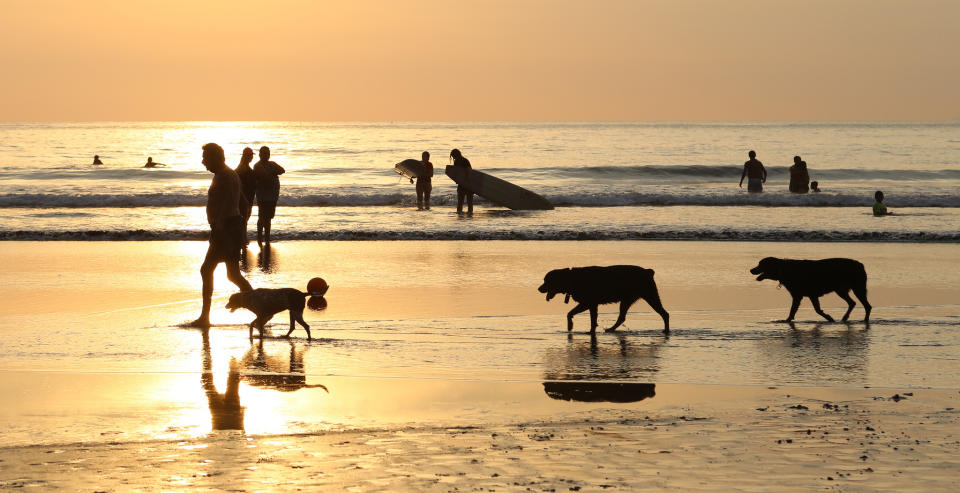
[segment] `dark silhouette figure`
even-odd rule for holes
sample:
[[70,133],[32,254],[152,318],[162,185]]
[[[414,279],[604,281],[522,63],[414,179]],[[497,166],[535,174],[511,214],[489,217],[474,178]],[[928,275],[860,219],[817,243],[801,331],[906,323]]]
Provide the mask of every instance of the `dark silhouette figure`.
[[429,160],[430,156],[429,152],[425,151],[422,154],[422,161],[425,167],[426,173],[416,178],[416,189],[418,210],[430,210],[430,196],[432,189],[432,178],[434,174],[434,169],[432,164]]
[[606,267],[589,267],[558,269],[550,271],[545,275],[543,284],[537,289],[542,293],[546,293],[546,300],[550,301],[557,293],[566,293],[565,304],[571,297],[579,304],[567,313],[567,331],[573,330],[573,316],[589,309],[591,318],[591,333],[597,328],[598,305],[619,302],[619,316],[614,325],[605,331],[609,332],[614,331],[622,324],[631,305],[642,298],[662,317],[664,324],[664,332],[669,333],[669,314],[662,305],[654,278],[654,270],[630,265],[617,265]]
[[103,164],[98,155],[95,155],[93,161],[92,165],[101,165]]
[[809,298],[816,312],[830,322],[835,321],[831,316],[822,311],[819,302],[819,297],[835,291],[849,305],[841,321],[847,321],[856,304],[849,295],[851,289],[866,309],[864,321],[868,322],[872,307],[867,300],[867,276],[863,264],[855,260],[844,258],[832,258],[820,260],[799,260],[768,257],[761,260],[749,273],[757,275],[756,281],[767,279],[776,280],[785,287],[792,297],[792,303],[789,315],[784,321],[789,322],[793,320],[803,296]]
[[256,193],[258,208],[257,240],[260,247],[265,243],[270,245],[271,223],[274,216],[279,196],[280,184],[278,176],[285,172],[284,168],[270,160],[270,149],[266,146],[262,146],[259,151],[260,160],[254,165],[253,169],[256,185]]
[[239,266],[242,249],[243,219],[241,212],[244,200],[240,188],[240,180],[236,173],[226,165],[223,149],[215,143],[209,143],[203,146],[203,164],[214,176],[208,191],[208,199],[206,209],[207,218],[211,229],[208,249],[201,267],[203,305],[200,317],[190,325],[205,328],[210,326],[209,315],[213,290],[213,273],[217,265],[222,262],[226,265],[228,279],[242,291],[251,291],[252,287],[242,274]]
[[742,188],[744,177],[748,177],[748,192],[763,192],[763,185],[767,178],[767,173],[761,162],[757,160],[755,151],[751,150],[748,152],[749,160],[745,163],[739,186]]
[[310,326],[303,320],[303,311],[306,304],[306,297],[311,296],[311,293],[305,293],[293,288],[280,288],[276,289],[260,288],[250,291],[243,291],[231,295],[225,307],[232,312],[240,308],[244,308],[254,313],[256,317],[249,325],[249,338],[253,338],[253,328],[257,327],[261,340],[264,336],[265,324],[277,313],[288,310],[290,315],[290,328],[284,337],[289,337],[295,328],[295,323],[299,323],[307,332],[308,340],[311,339]]
[[146,164],[145,162],[144,168],[164,167],[167,165],[166,164],[155,162],[153,161],[152,157],[148,157]]
[[287,392],[296,391],[303,388],[320,388],[329,393],[327,387],[321,384],[307,384],[303,358],[305,350],[298,350],[294,342],[290,340],[289,360],[285,361],[280,357],[269,355],[264,350],[264,344],[261,339],[257,345],[251,347],[243,357],[242,364],[245,370],[241,379],[253,386]]
[[251,215],[256,193],[256,180],[253,170],[250,165],[253,159],[253,150],[249,147],[244,147],[240,161],[235,170],[241,182],[241,190],[247,204],[246,208],[241,211],[244,218],[244,228],[243,239],[244,248],[247,244],[246,226]]
[[793,193],[808,193],[809,189],[809,174],[806,162],[801,160],[800,156],[794,156],[794,164],[789,168],[790,175],[789,190]]
[[[468,214],[472,214],[473,210],[473,198],[474,194],[469,189],[458,184],[457,189],[457,212],[462,214],[464,201],[465,197],[468,207]],[[469,184],[472,167],[469,160],[463,157],[459,149],[453,149],[450,154],[453,161],[453,166],[466,168],[465,179]]]
[[278,263],[278,259],[276,253],[271,245],[264,245],[257,255],[257,266],[263,273],[272,273],[277,271]]
[[876,191],[874,196],[875,200],[872,210],[874,216],[883,216],[888,215],[893,213],[888,211],[886,205],[883,203],[884,195],[882,191]]
[[820,193],[821,191],[818,185],[818,181],[811,181],[810,184],[810,191],[814,193]]
[[212,368],[212,360],[208,333],[204,331],[202,335],[203,344],[201,384],[208,400],[208,405],[211,415],[212,430],[244,430],[244,407],[240,404],[239,391],[240,376],[239,365],[235,358],[231,358],[226,390],[223,394],[219,393],[214,383]]

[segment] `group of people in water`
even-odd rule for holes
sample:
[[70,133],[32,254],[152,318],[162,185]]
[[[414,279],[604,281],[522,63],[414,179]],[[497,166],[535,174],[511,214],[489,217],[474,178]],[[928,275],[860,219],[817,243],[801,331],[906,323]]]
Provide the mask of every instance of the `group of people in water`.
[[[806,162],[802,160],[800,156],[793,156],[794,163],[789,170],[790,174],[789,191],[793,193],[809,193],[807,192],[819,193],[820,191],[817,181],[810,181],[809,173]],[[744,163],[744,167],[739,186],[742,188],[744,178],[748,178],[748,192],[762,192],[764,184],[767,178],[767,173],[761,161],[757,160],[755,151],[751,150],[748,153],[749,160]]]
[[[432,178],[434,175],[434,169],[433,165],[430,161],[430,153],[427,151],[422,151],[421,161],[425,171],[417,175],[415,182],[418,210],[430,210],[430,197],[432,189]],[[473,209],[473,199],[474,193],[462,185],[458,184],[457,189],[457,212],[462,214],[464,202],[467,204],[467,213],[472,215]],[[470,161],[464,157],[459,149],[453,149],[450,153],[450,157],[453,162],[453,166],[465,168],[468,182],[472,168]]]

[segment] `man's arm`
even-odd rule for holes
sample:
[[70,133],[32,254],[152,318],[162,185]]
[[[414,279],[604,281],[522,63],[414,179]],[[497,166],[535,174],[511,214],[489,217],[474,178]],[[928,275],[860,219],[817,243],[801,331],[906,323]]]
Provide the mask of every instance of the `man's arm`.
[[285,173],[285,169],[281,166],[278,164],[274,162],[272,162],[274,170],[275,175],[281,175]]
[[761,163],[760,166],[762,173],[762,181],[764,184],[767,178],[767,172],[765,168]]
[[742,184],[743,180],[747,173],[747,166],[745,163],[744,167],[740,180],[739,186],[742,188]]

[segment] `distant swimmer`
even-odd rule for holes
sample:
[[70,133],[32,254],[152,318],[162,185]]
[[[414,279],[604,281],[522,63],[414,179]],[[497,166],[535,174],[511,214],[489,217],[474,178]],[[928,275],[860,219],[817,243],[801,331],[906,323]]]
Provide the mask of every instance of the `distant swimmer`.
[[235,171],[226,165],[223,149],[214,142],[203,145],[203,163],[207,170],[214,174],[208,193],[206,208],[207,219],[211,229],[208,249],[200,270],[202,281],[202,310],[199,318],[190,324],[195,327],[207,328],[210,324],[209,315],[213,290],[213,274],[218,264],[222,262],[226,264],[227,278],[242,291],[251,291],[252,287],[242,274],[240,268],[240,260],[242,249],[241,235],[244,229],[241,207],[245,207],[239,179]]
[[[458,184],[457,189],[457,212],[462,214],[464,199],[466,198],[468,209],[468,214],[472,214],[473,210],[473,193],[463,186]],[[460,149],[453,149],[449,154],[453,161],[453,166],[466,168],[466,179],[465,181],[469,183],[470,177],[470,172],[472,168],[470,161],[462,156]]]
[[794,164],[789,168],[790,175],[789,190],[793,193],[808,193],[809,189],[808,183],[809,181],[809,174],[806,162],[801,160],[800,156],[794,156]]
[[821,191],[818,185],[818,181],[814,181],[810,182],[810,191],[814,193],[820,193]]
[[148,157],[148,159],[144,166],[144,168],[165,167],[166,165],[162,163],[153,162],[152,157]]
[[422,154],[422,160],[425,170],[425,174],[416,176],[416,189],[418,210],[430,210],[430,196],[432,189],[432,178],[434,174],[433,164],[429,161],[430,156],[429,152],[425,151]]
[[259,151],[260,160],[254,165],[253,169],[256,185],[256,193],[258,208],[257,241],[259,245],[270,244],[271,222],[274,216],[279,196],[280,184],[278,176],[285,172],[284,168],[270,160],[270,148],[264,145]]
[[743,178],[748,177],[748,192],[763,192],[763,183],[765,183],[767,177],[767,173],[764,167],[760,161],[756,159],[756,151],[750,150],[748,154],[750,159],[744,164],[744,168],[739,185],[742,189]]
[[875,200],[872,210],[874,216],[881,216],[890,215],[894,213],[888,211],[886,206],[883,202],[884,198],[884,195],[882,191],[876,191],[874,196]]
[[95,155],[94,158],[92,165],[101,165],[103,164],[98,155]]

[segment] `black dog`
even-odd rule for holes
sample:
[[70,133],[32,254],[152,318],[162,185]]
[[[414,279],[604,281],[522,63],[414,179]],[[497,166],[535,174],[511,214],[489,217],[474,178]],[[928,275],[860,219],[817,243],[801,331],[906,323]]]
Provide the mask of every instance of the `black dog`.
[[759,274],[756,280],[772,279],[780,282],[788,291],[793,299],[789,315],[785,321],[792,321],[803,297],[808,297],[817,313],[829,321],[835,321],[832,317],[821,310],[818,298],[833,291],[848,303],[848,308],[841,321],[846,321],[856,304],[848,294],[851,289],[863,305],[866,313],[863,321],[868,322],[872,306],[867,302],[867,276],[863,264],[855,260],[844,258],[834,258],[819,260],[797,260],[768,257],[761,260],[757,266],[749,271],[753,275]]
[[568,331],[573,329],[573,316],[590,309],[591,323],[591,332],[595,332],[597,325],[598,305],[619,302],[620,312],[616,323],[606,331],[613,331],[622,324],[631,305],[639,299],[644,299],[664,320],[664,332],[669,334],[669,314],[662,306],[655,281],[653,270],[631,265],[618,265],[605,267],[595,266],[552,270],[545,275],[543,284],[537,289],[542,293],[546,293],[547,302],[558,293],[566,293],[565,304],[571,297],[579,304],[567,313]]
[[295,327],[295,322],[299,322],[307,332],[308,340],[311,339],[310,327],[303,319],[303,311],[306,303],[305,298],[311,295],[292,288],[269,289],[261,288],[250,291],[236,293],[231,295],[226,306],[232,312],[239,308],[245,308],[257,315],[256,319],[249,324],[251,339],[254,326],[257,326],[261,339],[264,332],[264,326],[275,314],[285,310],[289,310],[290,316],[290,329],[284,337],[289,337]]

